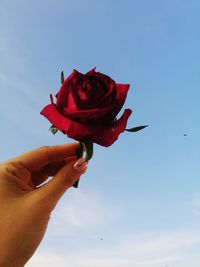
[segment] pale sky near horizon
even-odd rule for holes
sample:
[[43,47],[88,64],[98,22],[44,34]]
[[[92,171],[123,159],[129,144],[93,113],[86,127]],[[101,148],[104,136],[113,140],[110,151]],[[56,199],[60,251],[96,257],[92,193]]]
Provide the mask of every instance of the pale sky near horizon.
[[200,261],[200,141],[199,105],[200,93],[199,89],[200,81],[200,0],[100,0],[59,0],[55,1],[23,0],[0,1],[0,90],[1,94],[0,117],[1,128],[0,132],[0,161],[4,160],[34,148],[44,145],[60,144],[73,141],[60,133],[54,136],[48,130],[50,123],[39,114],[44,105],[49,104],[49,93],[56,94],[60,86],[60,71],[64,70],[66,78],[74,68],[84,73],[95,66],[98,71],[108,74],[118,83],[130,83],[131,87],[124,108],[133,108],[133,113],[128,122],[128,127],[146,124],[150,126],[139,133],[123,133],[111,147],[106,148],[95,145],[94,156],[89,165],[88,171],[82,178],[78,189],[70,189],[62,199],[52,215],[46,235],[38,250],[26,266],[31,267],[43,266],[48,267],[58,266],[85,267],[199,267]]

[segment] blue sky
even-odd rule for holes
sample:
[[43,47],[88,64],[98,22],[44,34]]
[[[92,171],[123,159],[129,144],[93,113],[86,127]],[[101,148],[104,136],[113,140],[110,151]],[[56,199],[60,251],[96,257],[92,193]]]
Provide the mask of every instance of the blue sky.
[[200,2],[196,0],[136,0],[65,0],[34,1],[16,0],[8,1],[0,0],[0,88],[1,96],[0,115],[1,123],[0,160],[4,160],[30,149],[43,145],[60,144],[73,141],[60,133],[53,137],[48,130],[50,123],[39,114],[41,109],[49,102],[49,94],[57,92],[60,86],[60,73],[63,69],[66,76],[75,68],[84,73],[96,65],[98,71],[108,74],[119,83],[130,83],[131,87],[124,108],[133,108],[133,114],[129,120],[128,127],[144,124],[149,124],[148,128],[138,133],[123,133],[115,144],[107,149],[97,145],[87,173],[82,178],[78,190],[72,189],[67,192],[53,213],[46,236],[33,258],[28,262],[27,267],[46,266],[100,267],[189,267],[198,267],[200,262],[199,250],[200,246],[200,167],[199,163],[200,149],[199,101],[200,97],[199,85],[200,81],[199,70],[200,48]]

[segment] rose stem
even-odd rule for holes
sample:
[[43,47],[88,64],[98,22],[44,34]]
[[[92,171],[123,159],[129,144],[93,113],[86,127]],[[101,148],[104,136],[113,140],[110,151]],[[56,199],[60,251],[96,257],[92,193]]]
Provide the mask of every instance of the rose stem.
[[[77,158],[81,158],[83,155],[83,151],[84,147],[82,143],[80,142],[79,141],[79,146],[77,150]],[[73,187],[78,188],[79,181],[80,180],[76,181],[73,185]]]

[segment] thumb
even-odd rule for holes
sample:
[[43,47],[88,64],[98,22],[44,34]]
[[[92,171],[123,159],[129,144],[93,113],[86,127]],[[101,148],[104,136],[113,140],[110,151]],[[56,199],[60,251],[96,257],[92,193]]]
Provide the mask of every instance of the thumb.
[[84,163],[84,159],[80,157],[80,159],[71,160],[59,170],[55,176],[48,182],[44,185],[37,189],[37,196],[43,200],[48,202],[48,203],[54,207],[60,198],[68,188],[70,188],[80,177],[86,171],[87,167],[87,162]]

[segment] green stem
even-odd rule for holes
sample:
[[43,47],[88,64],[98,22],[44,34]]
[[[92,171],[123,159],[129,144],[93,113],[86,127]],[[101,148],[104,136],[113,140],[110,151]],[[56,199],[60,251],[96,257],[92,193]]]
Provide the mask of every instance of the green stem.
[[[83,143],[79,142],[79,146],[77,150],[77,158],[81,158],[82,157],[84,152],[84,148]],[[74,188],[78,188],[79,180],[77,180],[73,185]]]
[[[85,156],[84,161],[86,162],[90,160],[92,158],[93,154],[93,143],[91,142],[79,142],[79,147],[77,151],[77,158],[79,158],[83,157],[84,152],[85,152]],[[79,179],[73,186],[76,188],[78,188]]]

